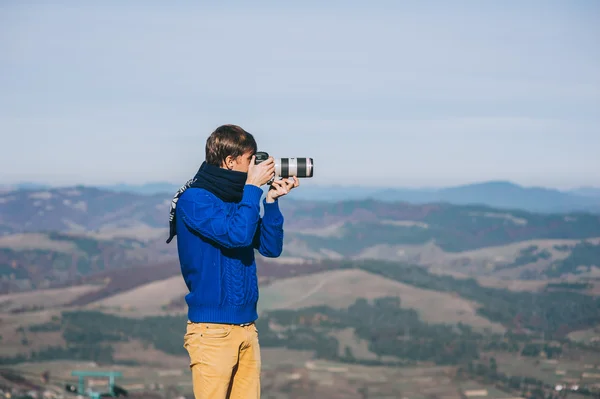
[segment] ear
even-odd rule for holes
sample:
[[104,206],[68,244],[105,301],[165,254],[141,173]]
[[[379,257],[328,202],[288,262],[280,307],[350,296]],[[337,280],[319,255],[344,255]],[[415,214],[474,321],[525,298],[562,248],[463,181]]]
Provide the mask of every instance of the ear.
[[230,155],[228,155],[225,160],[224,162],[224,166],[225,168],[230,170],[233,169],[234,165],[234,158]]

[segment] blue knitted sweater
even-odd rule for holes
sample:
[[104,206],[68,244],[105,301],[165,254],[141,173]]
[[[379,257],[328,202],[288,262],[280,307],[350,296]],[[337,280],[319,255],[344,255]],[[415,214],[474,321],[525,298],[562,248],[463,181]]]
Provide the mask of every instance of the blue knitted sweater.
[[185,298],[188,305],[188,319],[193,322],[206,322],[239,324],[251,322],[257,319],[258,284],[254,251],[256,248],[264,257],[277,257],[281,254],[283,246],[283,217],[277,200],[270,204],[263,200],[264,216],[260,218],[260,200],[263,193],[261,188],[251,185],[245,185],[242,200],[238,203],[224,202],[207,190],[199,188],[188,188],[178,200],[176,213],[177,245],[182,274],[189,291]]

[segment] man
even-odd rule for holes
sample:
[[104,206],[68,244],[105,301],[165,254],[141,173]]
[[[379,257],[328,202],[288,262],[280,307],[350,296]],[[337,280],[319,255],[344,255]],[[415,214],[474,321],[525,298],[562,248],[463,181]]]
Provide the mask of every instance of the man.
[[288,180],[274,180],[263,201],[264,217],[260,218],[260,202],[263,192],[261,188],[273,178],[275,173],[273,157],[255,166],[256,143],[252,135],[237,125],[225,125],[216,129],[206,141],[206,158],[195,177],[180,189],[173,200],[171,212],[171,234],[167,242],[176,234],[181,269],[184,280],[190,292],[185,297],[188,307],[188,320],[184,343],[190,358],[195,399],[259,398],[261,361],[257,329],[254,322],[257,318],[258,286],[254,250],[266,257],[279,257],[283,248],[283,217],[277,200],[299,185],[298,179]]

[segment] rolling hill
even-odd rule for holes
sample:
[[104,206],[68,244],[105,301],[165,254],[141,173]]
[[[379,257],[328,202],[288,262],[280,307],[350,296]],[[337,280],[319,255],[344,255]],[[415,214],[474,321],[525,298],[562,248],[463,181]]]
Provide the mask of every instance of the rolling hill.
[[0,293],[12,292],[25,290],[66,286],[74,283],[83,277],[113,270],[128,269],[133,266],[159,262],[164,259],[173,259],[173,248],[158,248],[151,242],[129,238],[100,238],[93,234],[57,232],[39,232],[35,233],[20,233],[0,236]]
[[342,269],[306,275],[299,277],[278,280],[262,289],[260,307],[261,311],[266,311],[278,309],[299,309],[326,304],[336,308],[346,308],[360,298],[371,300],[381,297],[399,297],[403,307],[416,310],[424,321],[432,323],[447,323],[451,324],[461,322],[482,330],[486,328],[498,332],[504,332],[505,328],[499,324],[493,323],[477,314],[478,304],[446,293],[427,290],[392,280],[358,269]]
[[336,202],[350,199],[355,200],[374,199],[379,201],[394,202],[407,202],[416,204],[437,203],[445,203],[457,205],[480,205],[503,209],[519,209],[531,212],[551,213],[574,212],[587,212],[600,213],[600,198],[597,188],[584,188],[576,190],[564,191],[540,187],[526,187],[506,181],[489,181],[452,187],[420,189],[378,187],[374,188],[356,187],[323,187],[310,185],[297,193],[296,198],[306,200],[317,198],[331,202]]
[[[326,359],[377,364],[412,364],[417,361],[439,364],[460,364],[477,358],[479,352],[492,350],[507,353],[524,350],[542,331],[548,339],[564,340],[578,330],[590,330],[600,322],[600,297],[587,294],[576,287],[556,287],[529,292],[486,287],[473,280],[433,274],[418,265],[370,260],[366,261],[325,261],[301,275],[280,278],[263,283],[261,291],[259,328],[263,347],[315,351],[315,356]],[[17,364],[24,361],[43,362],[52,359],[87,359],[102,363],[153,364],[163,352],[172,364],[186,364],[181,341],[186,321],[185,308],[167,309],[165,305],[181,299],[186,292],[180,276],[170,277],[166,273],[153,279],[144,276],[139,284],[131,284],[126,290],[106,289],[111,283],[66,288],[61,296],[57,290],[40,290],[32,293],[0,296],[2,307],[0,332],[7,349],[0,354],[0,364]],[[122,270],[106,273],[109,280],[126,283]],[[13,313],[9,309],[44,303],[44,307]],[[148,349],[155,357],[136,356],[134,347]]]
[[[523,350],[541,333],[559,340],[597,330],[600,286],[600,215],[584,212],[540,213],[478,205],[455,205],[443,202],[415,203],[369,199],[334,201],[282,200],[281,205],[286,220],[284,255],[276,260],[257,257],[261,295],[259,304],[261,340],[266,348],[310,351],[318,358],[346,362],[364,362],[376,364],[453,364],[471,361],[481,352]],[[146,195],[87,187],[18,190],[0,194],[0,279],[5,295],[0,295],[0,335],[6,348],[0,355],[0,361],[7,364],[53,360],[93,360],[98,362],[155,365],[162,353],[171,365],[185,359],[179,339],[186,319],[184,297],[187,292],[180,275],[175,243],[165,244],[170,195]]]
[[[335,203],[293,200],[280,202],[286,219],[284,255],[274,262],[281,264],[336,259],[379,259],[414,263],[443,272],[503,278],[542,279],[568,277],[593,277],[598,275],[600,247],[600,215],[585,213],[546,214],[469,205],[452,205],[445,203],[417,204],[371,200],[348,200]],[[13,191],[0,195],[0,282],[2,292],[49,287],[76,281],[82,277],[114,269],[157,264],[176,259],[176,244],[165,244],[169,199],[164,196],[120,193],[88,187]]]
[[75,187],[41,190],[18,190],[0,194],[0,225],[4,233],[13,233],[47,231],[96,232],[117,231],[121,229],[133,230],[137,228],[143,233],[149,228],[166,228],[168,224],[164,216],[168,213],[170,201],[165,195],[146,196],[137,194],[113,192],[92,187]]
[[329,204],[308,202],[304,203],[282,204],[290,224],[288,230],[302,236],[304,241],[310,242],[311,237],[318,237],[316,240],[331,249],[344,255],[351,255],[374,244],[399,244],[410,245],[423,244],[433,241],[446,252],[457,252],[492,246],[504,245],[525,240],[538,239],[582,239],[600,237],[600,215],[583,213],[563,214],[538,214],[521,211],[502,211],[488,207],[435,204],[418,205],[405,203],[389,203],[372,200],[346,201]]
[[[392,202],[379,199],[347,199],[334,202],[293,199],[298,196],[282,201],[281,205],[286,215],[286,228],[294,230],[299,228],[316,229],[350,222],[355,223],[383,222],[396,229],[408,229],[413,241],[417,242],[434,237],[444,246],[454,246],[459,250],[470,246],[474,248],[535,238],[554,238],[575,239],[588,238],[600,232],[600,215],[582,212],[552,213],[533,213],[518,208],[502,209],[480,205],[453,205],[434,198],[426,203],[414,203],[397,200]],[[18,190],[0,194],[0,227],[5,234],[10,233],[49,231],[62,231],[103,234],[142,236],[155,238],[166,231],[171,194],[144,195],[125,192],[117,192],[91,187],[79,187],[42,190]],[[456,237],[453,241],[439,235],[447,232],[437,230],[447,230]],[[421,235],[422,230],[429,232]]]

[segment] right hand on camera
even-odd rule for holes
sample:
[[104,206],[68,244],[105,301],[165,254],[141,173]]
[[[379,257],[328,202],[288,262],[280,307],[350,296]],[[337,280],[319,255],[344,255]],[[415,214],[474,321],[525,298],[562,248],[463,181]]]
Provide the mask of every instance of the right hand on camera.
[[275,165],[274,158],[270,157],[266,160],[262,162],[257,165],[255,163],[255,156],[253,156],[250,162],[246,184],[251,184],[259,187],[267,183],[274,177],[275,173]]

